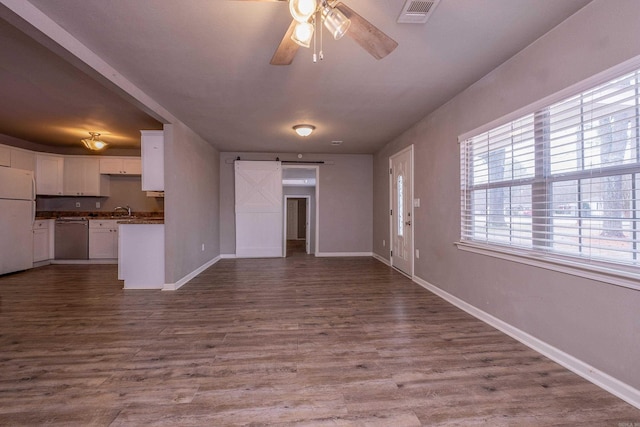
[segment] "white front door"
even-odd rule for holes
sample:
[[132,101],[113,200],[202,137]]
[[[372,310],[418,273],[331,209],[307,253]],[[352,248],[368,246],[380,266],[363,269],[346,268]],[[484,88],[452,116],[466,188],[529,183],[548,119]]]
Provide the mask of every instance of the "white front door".
[[281,163],[276,161],[235,161],[235,168],[236,251],[236,257],[283,257],[282,229],[283,225],[282,200],[282,182]]
[[413,175],[412,167],[413,145],[396,154],[390,158],[391,218],[391,265],[409,275],[413,276]]

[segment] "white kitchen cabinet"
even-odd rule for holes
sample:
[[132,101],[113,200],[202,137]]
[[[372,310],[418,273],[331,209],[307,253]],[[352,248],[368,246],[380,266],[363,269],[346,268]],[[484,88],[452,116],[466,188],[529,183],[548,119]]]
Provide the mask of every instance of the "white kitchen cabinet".
[[35,153],[31,151],[26,150],[12,147],[10,150],[11,154],[11,167],[14,168],[35,171],[36,157]]
[[54,220],[35,220],[33,227],[33,262],[35,263],[49,260],[53,258],[53,234]]
[[109,182],[108,177],[100,174],[100,158],[91,158],[76,156],[66,156],[64,160],[63,187],[63,194],[69,196],[109,196]]
[[142,191],[164,191],[164,132],[160,130],[142,130],[141,135],[142,177]]
[[41,195],[63,195],[63,180],[64,158],[63,156],[37,153],[36,156],[36,194]]
[[119,175],[141,175],[142,168],[141,163],[141,158],[137,157],[102,157],[100,160],[100,174]]
[[89,259],[118,259],[118,227],[117,220],[89,220]]
[[165,276],[164,247],[164,224],[119,224],[119,243],[118,280],[124,280],[124,289],[163,289]]
[[9,167],[11,166],[11,163],[10,148],[6,146],[0,146],[0,166],[4,166]]

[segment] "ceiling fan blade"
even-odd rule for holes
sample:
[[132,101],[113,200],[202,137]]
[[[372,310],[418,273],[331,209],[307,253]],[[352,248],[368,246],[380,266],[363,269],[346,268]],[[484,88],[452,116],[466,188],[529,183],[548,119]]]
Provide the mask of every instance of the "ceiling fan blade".
[[339,2],[335,7],[342,12],[345,16],[351,20],[351,24],[347,32],[348,35],[370,54],[378,60],[383,58],[393,51],[399,44],[343,3]]
[[270,62],[271,65],[290,65],[292,62],[299,47],[300,46],[291,39],[291,35],[292,35],[296,25],[296,21],[294,19],[292,22],[275,52]]

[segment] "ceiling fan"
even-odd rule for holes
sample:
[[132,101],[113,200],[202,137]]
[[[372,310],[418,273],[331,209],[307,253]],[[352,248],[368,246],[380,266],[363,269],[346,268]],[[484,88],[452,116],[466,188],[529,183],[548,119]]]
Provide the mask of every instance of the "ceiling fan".
[[339,1],[323,0],[251,0],[255,1],[289,1],[290,10],[293,20],[270,61],[271,65],[291,65],[299,46],[309,47],[316,25],[324,25],[330,32],[336,40],[346,34],[376,59],[382,59],[390,53],[397,47],[398,43],[343,3]]

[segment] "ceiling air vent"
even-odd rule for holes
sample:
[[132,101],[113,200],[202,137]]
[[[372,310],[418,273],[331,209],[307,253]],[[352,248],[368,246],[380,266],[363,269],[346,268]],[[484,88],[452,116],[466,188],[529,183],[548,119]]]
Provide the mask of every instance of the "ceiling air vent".
[[440,0],[421,1],[411,0],[407,0],[397,21],[399,23],[424,24],[432,14]]

